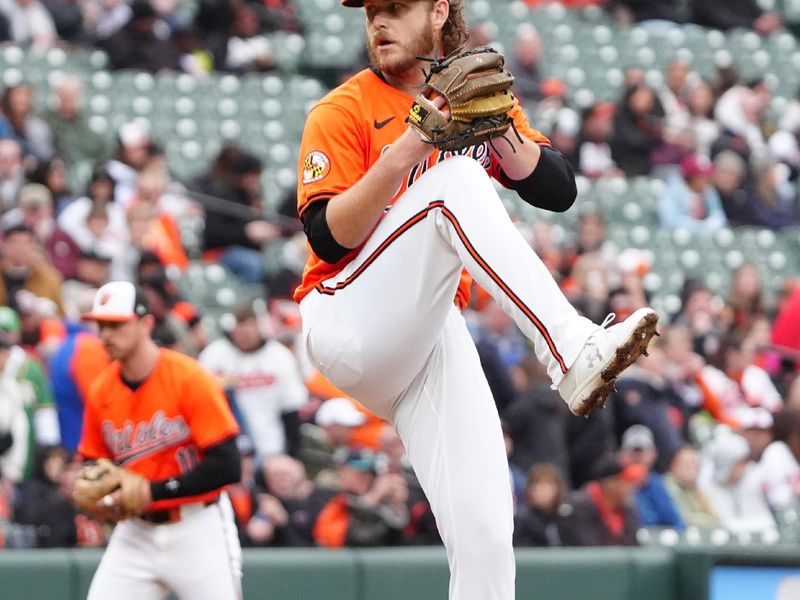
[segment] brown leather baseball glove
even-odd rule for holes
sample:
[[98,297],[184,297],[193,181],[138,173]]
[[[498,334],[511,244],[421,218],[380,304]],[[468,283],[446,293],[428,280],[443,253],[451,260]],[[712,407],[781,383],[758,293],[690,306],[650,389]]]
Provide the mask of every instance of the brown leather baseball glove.
[[[489,47],[481,47],[460,53],[455,53],[432,62],[423,89],[417,96],[411,107],[407,122],[432,144],[441,150],[455,150],[479,144],[505,134],[512,125],[512,118],[507,114],[514,104],[514,98],[510,91],[514,78],[506,68],[503,55]],[[450,113],[449,119],[433,103],[431,99],[438,95],[444,98]]]
[[117,521],[141,514],[150,502],[149,483],[145,478],[129,470],[119,467],[109,460],[102,457],[95,462],[90,462],[83,465],[76,480],[73,493],[73,499],[79,509],[97,519],[105,521]]

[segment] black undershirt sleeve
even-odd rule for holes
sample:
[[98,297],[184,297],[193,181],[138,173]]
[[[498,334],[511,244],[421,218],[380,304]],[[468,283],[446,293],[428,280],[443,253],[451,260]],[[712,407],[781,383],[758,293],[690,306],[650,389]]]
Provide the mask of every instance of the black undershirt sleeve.
[[563,212],[569,209],[574,202],[577,195],[577,190],[574,172],[571,166],[561,153],[554,149],[546,146],[542,146],[540,159],[535,169],[527,178],[520,180],[513,180],[502,174],[502,183],[515,190],[524,201],[535,207],[556,212]]
[[332,264],[338,262],[353,250],[340,245],[334,238],[327,223],[326,212],[329,199],[315,201],[306,209],[301,218],[303,222],[304,231],[314,252],[321,260]]
[[202,461],[193,469],[176,477],[165,480],[151,482],[151,493],[154,501],[199,495],[239,481],[241,477],[241,467],[240,456],[235,436],[227,440],[209,448],[206,452]]

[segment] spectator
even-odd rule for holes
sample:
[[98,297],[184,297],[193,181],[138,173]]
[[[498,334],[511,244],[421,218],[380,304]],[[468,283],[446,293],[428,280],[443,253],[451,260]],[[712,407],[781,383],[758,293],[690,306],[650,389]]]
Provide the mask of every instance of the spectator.
[[760,273],[754,263],[744,263],[734,271],[730,289],[726,301],[723,318],[731,328],[747,331],[758,318],[764,316],[766,311],[763,286]]
[[560,527],[563,518],[559,511],[566,497],[566,488],[562,473],[555,465],[543,463],[532,466],[528,473],[528,482],[524,496],[524,504],[519,508],[515,517],[514,534],[514,546],[562,546]]
[[666,361],[664,376],[683,402],[679,406],[673,406],[672,419],[683,433],[682,437],[687,438],[688,424],[690,417],[700,410],[702,402],[702,394],[696,382],[696,375],[706,364],[702,356],[693,350],[691,331],[687,328],[676,324],[662,330],[663,344]]
[[711,146],[721,133],[719,124],[713,118],[715,100],[713,88],[706,80],[698,80],[689,84],[684,93],[689,114],[689,126],[694,138],[693,143],[696,153],[700,156],[711,158]]
[[746,28],[755,30],[759,34],[766,36],[780,29],[783,25],[781,18],[775,13],[763,11],[756,0],[690,0],[691,22],[714,29],[727,30],[737,28]]
[[348,398],[331,398],[322,403],[315,415],[316,423],[325,431],[325,439],[329,448],[334,451],[341,447],[349,447],[354,448],[353,437],[356,429],[367,422],[367,417],[357,409],[354,402]]
[[759,468],[763,481],[766,498],[772,510],[776,512],[781,511],[794,505],[800,498],[800,412],[796,409],[785,409],[776,415],[774,427],[775,440],[765,449],[759,463]]
[[409,521],[403,532],[404,543],[415,545],[441,545],[441,540],[430,504],[414,472],[402,441],[394,427],[387,424],[381,429],[380,442],[380,451],[378,455],[378,462],[381,472],[399,474],[404,478],[408,492],[408,503]]
[[732,227],[751,224],[760,201],[752,187],[746,186],[747,168],[745,160],[737,153],[731,150],[726,150],[719,153],[714,160],[713,183],[720,197],[727,219]]
[[5,229],[20,226],[24,226],[33,232],[37,242],[45,248],[55,230],[55,221],[53,217],[53,208],[52,195],[46,186],[36,183],[27,183],[19,191],[16,207],[5,213],[0,220],[0,224]]
[[724,150],[734,150],[755,167],[761,166],[769,157],[769,150],[762,131],[762,121],[765,111],[771,102],[772,92],[762,80],[756,80],[747,85],[737,84],[726,91],[719,97],[714,110],[714,117],[719,122],[722,129],[721,137],[712,144],[712,158]]
[[738,332],[733,332],[723,339],[715,362],[716,366],[708,365],[698,372],[697,380],[704,395],[704,404],[711,414],[721,422],[738,425],[741,412],[747,412],[750,407],[761,407],[772,413],[779,411],[783,404],[782,399],[766,371],[753,363],[756,349],[754,340]]
[[691,446],[687,445],[680,448],[674,455],[670,464],[669,472],[664,476],[664,484],[684,522],[688,525],[705,530],[713,529],[719,526],[719,521],[709,501],[700,490],[697,483],[700,472],[700,458],[698,452]]
[[105,169],[114,182],[114,200],[121,206],[127,210],[135,194],[139,175],[150,164],[152,157],[152,141],[150,137],[149,126],[141,121],[132,121],[122,125],[118,132],[118,143],[114,158],[105,165]]
[[647,475],[636,492],[636,502],[639,521],[643,526],[666,526],[678,529],[684,529],[685,525],[664,485],[663,477],[652,469],[658,457],[657,451],[651,430],[643,425],[633,425],[623,433],[620,450],[620,462],[624,465],[637,465],[643,467],[646,471]]
[[773,429],[774,423],[774,419],[771,413],[762,407],[752,407],[748,410],[743,410],[739,412],[740,435],[747,441],[751,451],[750,457],[753,462],[760,462],[765,450],[774,440]]
[[64,160],[56,156],[48,161],[41,162],[34,171],[30,174],[29,178],[32,183],[37,183],[45,186],[50,192],[52,196],[55,215],[57,215],[76,198],[69,186],[69,176]]
[[33,231],[22,225],[5,230],[1,245],[2,255],[0,266],[2,273],[0,280],[0,303],[18,309],[17,291],[26,290],[37,296],[45,298],[53,302],[61,314],[63,311],[61,297],[61,278],[57,271],[45,262],[36,250]]
[[678,59],[672,59],[665,68],[665,84],[658,93],[658,100],[664,111],[664,139],[676,147],[672,149],[678,157],[682,158],[685,153],[694,150],[694,141],[690,128],[691,116],[689,110],[684,100],[684,96],[691,69],[691,63]]
[[66,469],[68,453],[61,446],[43,446],[37,449],[35,466],[32,477],[20,485],[14,512],[14,520],[21,525],[30,525],[36,528],[36,547],[42,548],[73,547],[77,545],[76,519],[78,514],[73,502],[61,494],[59,488]]
[[[30,426],[25,410],[26,405],[31,405],[33,393],[30,387],[19,383],[16,379],[8,377],[0,377],[0,478],[4,478],[15,484],[21,482],[25,474],[25,470],[30,448]],[[0,335],[0,370],[4,370],[9,357],[12,345],[6,336]]]
[[184,270],[188,264],[188,259],[182,245],[180,231],[174,218],[160,207],[160,202],[166,191],[166,182],[164,177],[157,169],[149,168],[141,172],[137,182],[137,189],[127,209],[128,227],[130,233],[132,246],[140,257],[143,252],[153,252],[162,264]]
[[5,118],[12,129],[13,137],[21,144],[22,154],[26,157],[31,157],[35,163],[49,160],[54,155],[53,134],[46,122],[37,116],[33,114],[34,98],[34,92],[31,86],[26,82],[6,87],[0,98],[0,106],[3,115],[0,119]]
[[0,12],[8,19],[12,40],[16,45],[29,46],[41,50],[46,49],[54,45],[57,40],[56,29],[51,15],[39,0],[0,0]]
[[233,16],[230,33],[224,51],[224,55],[218,57],[215,63],[229,70],[239,73],[270,70],[275,66],[271,45],[267,37],[260,33],[261,25],[258,14],[254,8],[247,4],[235,4],[233,10]]
[[82,3],[77,0],[40,0],[51,16],[59,39],[75,44],[88,42],[84,25],[83,10]]
[[697,155],[689,155],[681,162],[681,175],[676,175],[669,178],[664,192],[659,201],[659,213],[661,226],[669,229],[682,228],[694,233],[705,233],[714,231],[726,226],[726,220],[719,195],[711,183],[711,176],[713,172],[713,166],[709,160]]
[[602,102],[594,105],[584,111],[581,133],[582,140],[579,150],[579,169],[582,174],[592,179],[596,178],[623,175],[617,167],[612,157],[611,147],[609,141],[614,137],[614,118],[615,106],[609,102]]
[[313,528],[313,535],[318,545],[330,548],[349,546],[382,546],[398,544],[401,539],[402,531],[408,521],[408,513],[406,505],[408,492],[402,475],[391,473],[377,474],[374,455],[366,451],[347,451],[342,454],[337,467],[340,491],[323,507]]
[[[551,145],[567,158],[574,170],[579,170],[579,140],[578,136],[580,132],[580,117],[573,109],[562,106],[551,111],[551,115],[553,122],[550,135]],[[544,81],[543,88],[547,90],[549,83]],[[546,100],[539,104],[540,108],[539,112],[543,112],[541,109]],[[564,85],[560,83],[560,87],[563,89]]]
[[550,388],[550,384],[543,367],[534,357],[527,357],[522,362],[529,376],[526,388],[517,395],[514,401],[502,411],[501,415],[504,426],[513,441],[512,461],[526,472],[537,463],[552,463],[564,472],[568,471],[569,459],[566,443],[565,428],[568,415],[558,394]]
[[761,487],[761,478],[755,465],[750,459],[750,450],[746,441],[740,436],[722,428],[718,432],[704,453],[709,463],[708,476],[701,478],[700,489],[705,494],[720,520],[721,525],[735,534],[753,534],[775,529],[775,521],[764,498]]
[[130,3],[123,0],[94,0],[83,4],[84,14],[84,25],[90,36],[100,40],[105,40],[123,28],[130,21],[132,12]]
[[55,88],[55,95],[56,101],[55,108],[48,113],[46,118],[55,138],[55,143],[59,153],[68,163],[73,164],[79,161],[97,161],[106,157],[108,152],[104,138],[91,129],[88,119],[82,111],[83,91],[80,79],[73,76],[65,76],[57,84]]
[[713,294],[710,288],[699,279],[686,278],[681,294],[681,311],[673,318],[673,323],[687,328],[691,333],[693,350],[705,358],[713,356],[719,351],[720,341],[725,329],[713,304]]
[[597,467],[594,480],[590,481],[586,486],[572,493],[567,497],[566,506],[563,510],[565,517],[560,536],[564,546],[613,546],[618,545],[637,546],[636,533],[639,527],[634,501],[636,490],[646,479],[646,469],[641,465],[633,464],[623,467],[616,458],[607,455]]
[[[58,218],[58,227],[84,252],[96,252],[111,258],[111,279],[129,279],[133,277],[129,230],[124,208],[114,200],[115,192],[115,181],[104,166],[97,166],[93,172],[85,196],[76,200],[64,209]],[[77,261],[77,255],[72,257],[73,263]]]
[[256,511],[247,526],[247,532],[251,542],[257,545],[284,546],[298,547],[315,545],[313,534],[318,515],[333,495],[328,491],[317,488],[306,476],[305,468],[299,460],[286,455],[275,455],[264,460],[263,471],[267,493],[258,495]]
[[680,430],[675,425],[672,414],[673,407],[682,405],[682,398],[666,378],[667,359],[660,339],[658,344],[652,343],[649,349],[649,356],[643,358],[624,373],[618,381],[617,390],[611,397],[615,419],[617,434],[621,435],[631,427],[644,425],[652,436],[654,441],[653,454],[657,458],[653,465],[658,472],[664,472],[670,463],[673,455],[682,443]]
[[611,142],[613,157],[616,163],[627,176],[648,175],[652,166],[651,155],[663,140],[663,126],[653,90],[647,84],[639,83],[627,90],[616,112],[614,127],[614,136]]
[[508,58],[508,68],[514,75],[513,91],[523,105],[527,106],[539,101],[542,94],[541,90],[542,76],[540,69],[540,63],[544,49],[541,37],[534,27],[529,25],[522,25],[517,30],[513,53]]
[[480,322],[473,334],[481,363],[497,407],[501,411],[514,400],[515,394],[514,374],[526,351],[526,345],[519,331],[512,320],[495,301],[490,300],[477,315]]
[[279,237],[280,229],[261,218],[261,161],[250,153],[240,152],[231,159],[229,172],[224,173],[225,179],[214,186],[215,196],[229,202],[207,207],[203,242],[207,260],[217,259],[246,282],[253,284],[262,282],[264,278],[264,268],[261,246]]
[[[89,388],[96,377],[110,361],[105,348],[93,329],[82,322],[69,319],[66,323],[66,337],[50,358],[48,364],[50,379],[57,411],[62,445],[70,452],[76,452],[81,433],[83,421],[83,409]],[[87,312],[91,307],[93,296],[84,298],[81,313]]]
[[164,70],[180,71],[179,53],[177,47],[169,40],[159,39],[155,32],[155,26],[158,19],[158,15],[148,0],[134,0],[131,4],[131,18],[123,28],[112,34],[101,44],[108,54],[111,69],[140,69],[154,73]]
[[76,262],[74,274],[66,279],[62,286],[65,316],[70,319],[78,322],[85,307],[85,299],[92,297],[102,285],[110,281],[110,272],[111,258],[90,250],[88,251],[81,251]]
[[230,385],[235,392],[236,402],[245,419],[245,428],[249,433],[256,447],[256,455],[259,459],[282,453],[297,456],[300,448],[299,420],[298,411],[308,402],[308,394],[302,379],[296,358],[285,346],[264,336],[259,325],[259,316],[251,302],[236,307],[235,314],[236,323],[229,336],[212,342],[199,356],[200,363],[209,371]]
[[29,422],[28,428],[30,443],[25,470],[25,477],[30,476],[34,465],[34,445],[56,445],[60,443],[60,432],[50,383],[43,365],[38,359],[27,354],[20,345],[21,339],[20,331],[21,325],[19,317],[11,308],[3,306],[0,309],[0,334],[8,348],[8,354],[0,374],[4,377],[13,379],[31,391],[24,408]]
[[[22,161],[22,152],[20,144],[14,139],[7,139],[0,139],[0,212],[5,212],[15,207],[18,193],[25,181],[25,176]],[[2,118],[0,118],[0,124],[2,124]]]

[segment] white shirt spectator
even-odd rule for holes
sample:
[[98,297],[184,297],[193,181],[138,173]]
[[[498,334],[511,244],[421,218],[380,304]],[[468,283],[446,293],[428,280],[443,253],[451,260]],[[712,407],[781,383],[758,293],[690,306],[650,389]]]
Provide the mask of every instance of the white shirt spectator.
[[25,45],[32,45],[39,48],[47,48],[53,45],[57,38],[55,26],[51,14],[38,0],[0,0],[0,10],[8,19],[13,40],[16,44]]
[[207,346],[199,356],[200,363],[210,372],[235,389],[236,403],[246,422],[246,428],[255,445],[257,458],[285,453],[285,436],[281,417],[283,413],[298,411],[308,402],[308,392],[300,373],[300,367],[293,353],[276,340],[268,340],[258,349],[252,352],[241,352],[227,339],[217,339]]
[[730,416],[736,419],[738,410],[751,407],[762,407],[773,413],[778,412],[784,406],[781,396],[775,387],[767,372],[755,365],[748,365],[743,372],[740,384],[735,382],[722,371],[710,365],[705,365],[698,374],[704,386],[720,400],[723,410]]
[[228,42],[226,62],[227,67],[234,70],[250,68],[257,60],[269,60],[272,55],[272,50],[269,40],[263,36],[254,36],[249,38],[231,37]]
[[800,495],[800,465],[786,444],[782,441],[773,441],[764,451],[759,464],[766,496],[769,503],[773,510],[779,511],[789,507]]
[[106,205],[107,227],[98,235],[90,229],[87,222],[92,209],[92,201],[86,197],[82,197],[69,204],[60,214],[57,221],[60,228],[69,235],[83,251],[94,251],[111,259],[111,278],[117,280],[129,280],[132,276],[131,260],[129,250],[130,237],[125,210],[115,202],[110,202]]
[[[762,492],[760,472],[755,463],[749,462],[750,449],[748,444],[741,436],[724,430],[716,436],[704,453],[709,468],[704,469],[706,477],[701,477],[699,485],[720,520],[723,527],[735,534],[756,534],[776,528],[776,524]],[[729,481],[734,469],[744,469],[739,479],[734,482]]]
[[13,377],[2,376],[0,380],[0,434],[11,433],[13,440],[12,445],[0,457],[0,472],[14,483],[19,483],[22,479],[28,452],[29,423],[24,409],[25,405],[32,402],[33,392],[28,383],[17,382]]

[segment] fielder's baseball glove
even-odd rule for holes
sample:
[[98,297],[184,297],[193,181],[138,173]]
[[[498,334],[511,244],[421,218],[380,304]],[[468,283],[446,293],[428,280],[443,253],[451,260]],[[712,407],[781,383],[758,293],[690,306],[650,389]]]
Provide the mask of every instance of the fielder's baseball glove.
[[105,521],[117,521],[143,513],[149,501],[149,496],[142,488],[149,485],[148,481],[134,472],[117,466],[108,459],[102,458],[94,462],[83,465],[76,480],[73,493],[73,499],[79,509],[97,519]]
[[[503,55],[488,47],[480,47],[461,53],[455,53],[441,59],[433,60],[422,91],[417,96],[411,107],[407,122],[421,133],[423,137],[440,150],[455,150],[479,144],[505,134],[514,122],[507,112],[514,106],[514,98],[510,91],[514,78],[506,68]],[[443,97],[450,111],[449,120],[430,100],[437,94]]]

